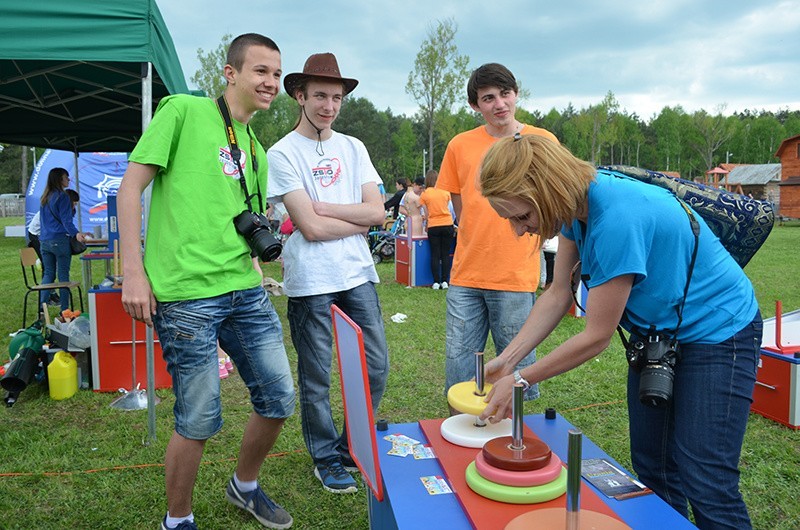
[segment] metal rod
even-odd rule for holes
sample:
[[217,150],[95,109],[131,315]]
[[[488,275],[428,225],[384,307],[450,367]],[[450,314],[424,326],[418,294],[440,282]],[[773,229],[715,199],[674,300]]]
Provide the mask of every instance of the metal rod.
[[567,505],[566,526],[567,530],[578,530],[579,526],[580,495],[581,481],[582,439],[582,431],[575,429],[568,430],[568,455],[567,468],[568,472],[567,479],[566,501]]
[[519,383],[515,383],[513,388],[512,403],[512,444],[511,448],[514,450],[520,450],[524,448],[523,443],[523,386]]
[[476,394],[480,396],[485,395],[484,384],[484,365],[483,352],[475,352],[475,370],[476,390]]
[[148,422],[148,435],[144,445],[148,446],[156,441],[156,422],[155,407],[157,398],[155,394],[155,378],[154,355],[154,335],[153,328],[148,326],[146,329],[146,346],[147,386],[146,392],[147,398]]
[[131,335],[132,339],[131,343],[132,347],[132,381],[131,392],[136,391],[137,387],[137,378],[136,374],[137,370],[136,361],[136,320],[131,317],[132,327],[132,333]]
[[[147,400],[148,434],[144,446],[156,442],[156,418],[155,407],[156,403],[155,386],[154,345],[154,335],[152,327],[146,327],[146,346]],[[144,133],[152,119],[152,97],[153,93],[152,86],[153,77],[152,73],[153,67],[151,62],[145,62],[142,74],[142,129]],[[143,218],[145,239],[147,237],[152,189],[152,181],[144,191]]]

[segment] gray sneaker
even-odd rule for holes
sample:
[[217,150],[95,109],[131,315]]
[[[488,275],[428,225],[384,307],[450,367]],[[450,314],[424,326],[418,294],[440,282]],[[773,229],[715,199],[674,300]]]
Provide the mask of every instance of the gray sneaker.
[[242,492],[237,488],[233,479],[231,479],[228,484],[226,490],[226,498],[229,502],[242,509],[250,513],[264,526],[268,528],[279,529],[287,529],[292,526],[293,520],[289,513],[279,505],[270,499],[259,486],[255,490],[248,492]]
[[317,464],[314,470],[314,474],[320,481],[326,491],[339,494],[344,493],[355,493],[357,490],[357,484],[350,474],[346,471],[339,458],[334,458],[323,463]]
[[187,521],[183,521],[174,527],[168,527],[166,523],[166,514],[161,525],[161,530],[198,530],[198,528],[194,522]]

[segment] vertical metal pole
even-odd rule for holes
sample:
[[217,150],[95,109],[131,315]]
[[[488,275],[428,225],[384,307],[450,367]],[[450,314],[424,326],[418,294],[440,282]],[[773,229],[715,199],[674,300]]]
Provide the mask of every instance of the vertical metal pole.
[[[154,336],[152,327],[146,327],[146,356],[147,380],[148,437],[145,446],[156,441],[156,428],[155,407],[156,403],[155,388],[154,347]],[[143,64],[142,89],[142,131],[144,132],[149,125],[152,117],[152,65],[149,61]],[[144,232],[146,235],[149,216],[152,182],[145,191],[143,212],[144,226]]]
[[475,369],[476,391],[476,395],[481,396],[485,396],[484,369],[484,365],[483,352],[475,352]]
[[575,429],[568,430],[568,458],[567,467],[568,473],[567,480],[566,503],[567,501],[566,524],[567,530],[578,530],[579,526],[580,495],[581,481],[582,439],[582,431]]
[[521,383],[515,383],[513,388],[512,403],[512,441],[511,450],[521,450],[524,448],[523,443],[523,388]]
[[137,373],[136,358],[136,320],[131,317],[132,327],[132,335],[131,333],[132,341],[132,380],[131,391],[132,393],[137,391],[137,378],[136,371]]

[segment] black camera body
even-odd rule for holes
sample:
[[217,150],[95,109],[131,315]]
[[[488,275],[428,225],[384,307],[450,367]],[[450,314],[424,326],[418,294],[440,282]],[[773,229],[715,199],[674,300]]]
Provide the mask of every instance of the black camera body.
[[270,224],[268,219],[265,215],[245,210],[234,218],[233,222],[237,232],[243,236],[251,249],[251,256],[258,257],[264,262],[268,262],[273,261],[280,256],[282,249],[282,245],[274,236],[269,229]]
[[627,360],[631,368],[640,374],[639,393],[639,399],[643,404],[657,408],[665,406],[671,399],[674,379],[674,368],[677,362],[680,351],[680,347],[678,341],[664,334],[651,332],[646,337],[631,335],[626,354]]

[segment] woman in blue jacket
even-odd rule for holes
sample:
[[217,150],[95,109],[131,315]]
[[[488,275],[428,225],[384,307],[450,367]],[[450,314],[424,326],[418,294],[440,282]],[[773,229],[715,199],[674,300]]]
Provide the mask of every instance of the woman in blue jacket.
[[[57,276],[59,282],[68,282],[72,256],[70,245],[70,237],[76,236],[80,242],[85,242],[85,235],[78,230],[73,222],[74,210],[73,201],[68,194],[66,189],[69,184],[69,174],[66,169],[57,167],[50,170],[44,192],[41,198],[40,219],[41,224],[40,243],[42,258],[43,274],[42,283],[51,283],[55,281]],[[71,308],[70,290],[62,288],[60,292],[61,311]],[[43,290],[40,294],[40,305],[49,300],[50,290]]]
[[[517,233],[560,238],[553,283],[537,300],[525,325],[502,353],[486,365],[486,380],[494,383],[482,418],[497,421],[509,415],[513,384],[520,383],[524,387],[573,369],[605,350],[620,324],[632,335],[626,347],[628,359],[628,402],[632,464],[640,480],[687,518],[689,504],[698,528],[746,529],[752,527],[739,488],[739,461],[760,352],[762,322],[751,282],[703,220],[667,190],[635,180],[596,173],[593,166],[574,157],[566,148],[539,136],[518,136],[498,141],[486,154],[480,176],[481,191],[501,217],[508,218]],[[514,372],[517,362],[546,338],[572,304],[571,277],[580,265],[580,277],[588,289],[585,329],[530,366]]]

